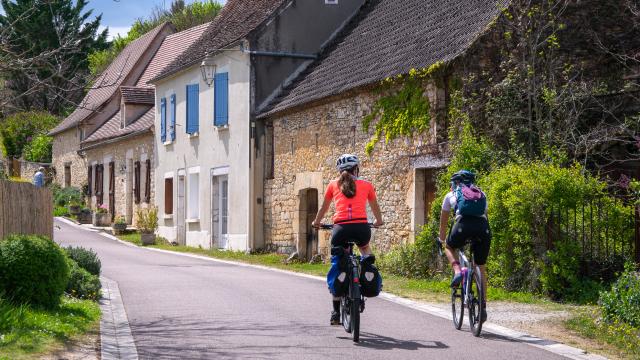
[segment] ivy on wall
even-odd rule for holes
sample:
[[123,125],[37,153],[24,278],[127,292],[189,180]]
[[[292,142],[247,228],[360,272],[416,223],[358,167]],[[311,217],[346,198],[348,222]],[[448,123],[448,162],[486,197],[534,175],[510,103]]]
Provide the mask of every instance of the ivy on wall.
[[375,122],[373,135],[364,149],[369,156],[377,144],[383,137],[386,143],[400,136],[410,136],[421,133],[429,128],[431,124],[430,103],[425,93],[426,84],[438,75],[444,67],[444,63],[438,62],[422,70],[412,69],[406,74],[387,78],[382,81],[378,90],[383,95],[375,102],[371,113],[364,117],[362,125],[365,132],[369,132],[371,125]]

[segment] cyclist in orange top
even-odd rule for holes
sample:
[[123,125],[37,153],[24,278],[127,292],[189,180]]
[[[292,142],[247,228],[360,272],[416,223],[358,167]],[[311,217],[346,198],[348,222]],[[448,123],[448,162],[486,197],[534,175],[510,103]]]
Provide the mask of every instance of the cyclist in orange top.
[[[332,247],[347,247],[347,241],[351,240],[358,246],[363,258],[372,256],[369,244],[371,236],[371,232],[368,222],[366,208],[368,201],[376,219],[373,226],[378,227],[383,225],[382,215],[377,200],[374,188],[371,183],[358,178],[359,172],[359,161],[356,155],[344,154],[337,161],[336,166],[341,175],[338,179],[330,182],[325,195],[323,203],[312,225],[317,228],[321,223],[333,200],[336,209],[333,219],[334,224],[332,234],[331,243]],[[340,325],[340,298],[333,297],[333,311],[331,315],[331,325]]]

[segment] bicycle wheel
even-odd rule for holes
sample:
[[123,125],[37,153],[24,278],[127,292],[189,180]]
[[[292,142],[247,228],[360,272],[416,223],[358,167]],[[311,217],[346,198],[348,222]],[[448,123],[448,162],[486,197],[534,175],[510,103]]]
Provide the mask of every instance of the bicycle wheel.
[[464,312],[464,300],[463,302],[464,297],[463,293],[462,286],[457,286],[459,287],[452,288],[451,295],[452,312],[453,320],[454,325],[457,330],[460,330],[463,322]]
[[470,280],[470,300],[468,305],[469,313],[469,322],[471,330],[474,336],[478,337],[481,333],[482,325],[481,316],[483,308],[483,302],[482,304],[483,294],[482,280],[480,270],[477,266]]
[[351,315],[350,313],[351,321],[351,326],[353,337],[353,342],[359,342],[360,317],[360,303],[361,299],[352,299],[351,304]]
[[351,315],[351,309],[350,300],[346,294],[345,296],[341,297],[341,318],[342,324],[344,328],[347,333],[351,333],[351,318],[350,313]]

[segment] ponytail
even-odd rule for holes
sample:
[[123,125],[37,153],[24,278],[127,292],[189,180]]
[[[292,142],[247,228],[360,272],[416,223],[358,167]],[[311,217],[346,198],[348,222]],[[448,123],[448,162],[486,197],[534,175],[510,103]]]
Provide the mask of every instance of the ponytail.
[[352,175],[349,171],[345,170],[341,172],[341,174],[338,183],[340,189],[344,196],[348,198],[354,198],[356,191],[356,185]]

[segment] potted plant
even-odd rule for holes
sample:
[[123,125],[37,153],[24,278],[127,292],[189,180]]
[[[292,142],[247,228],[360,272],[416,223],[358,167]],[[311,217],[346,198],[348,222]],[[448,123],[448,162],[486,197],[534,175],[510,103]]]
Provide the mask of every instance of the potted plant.
[[79,223],[82,224],[91,224],[92,222],[92,214],[90,209],[86,207],[83,207],[77,217]]
[[115,220],[116,221],[112,224],[112,228],[115,235],[118,235],[123,233],[126,231],[127,227],[126,219],[122,216],[118,216]]
[[109,214],[107,205],[103,204],[100,204],[97,208],[93,215],[93,224],[94,226],[98,226],[105,227],[110,225],[111,223],[111,219],[110,214]]
[[68,209],[69,207],[69,213],[76,216],[79,215],[82,208],[82,205],[79,203],[75,201],[71,201],[69,204]]
[[141,239],[142,245],[151,245],[155,244],[155,232],[158,227],[158,211],[156,207],[151,207],[146,209],[138,209],[136,213],[137,220],[136,221],[136,225],[141,235]]

